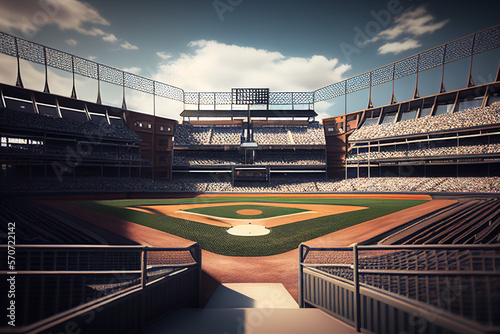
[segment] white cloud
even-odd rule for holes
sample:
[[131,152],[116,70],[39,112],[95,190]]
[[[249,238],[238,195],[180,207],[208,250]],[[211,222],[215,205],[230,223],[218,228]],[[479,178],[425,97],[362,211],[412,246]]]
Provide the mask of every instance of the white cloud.
[[397,42],[387,43],[381,46],[378,50],[379,54],[385,54],[392,53],[396,55],[408,50],[414,49],[419,47],[422,46],[419,41],[412,39],[406,39],[405,41],[401,42]]
[[323,101],[315,103],[315,110],[318,115],[316,119],[321,120],[330,117],[332,117],[332,113],[333,109],[332,108],[335,104],[335,103],[327,101]]
[[173,55],[169,54],[165,53],[167,52],[157,52],[156,55],[163,60],[167,60],[173,57],[171,56]]
[[444,27],[450,20],[444,20],[440,22],[434,22],[435,18],[427,12],[426,6],[421,6],[415,9],[411,8],[403,13],[394,20],[395,25],[392,27],[379,33],[379,36],[387,40],[393,40],[402,36],[409,35],[416,37],[426,34],[432,33]]
[[17,30],[22,32],[27,35],[33,34],[39,31],[44,25],[56,25],[62,30],[75,30],[83,34],[90,35],[96,34],[94,30],[85,27],[89,24],[94,24],[106,26],[111,24],[100,15],[98,11],[89,4],[78,0],[42,0],[38,1],[26,0],[18,0],[14,1],[8,0],[0,0],[2,11],[0,18],[0,27],[9,30]]
[[118,38],[113,34],[104,34],[102,38],[103,40],[107,42],[114,43],[118,41]]
[[[86,2],[78,0],[40,0],[36,1],[30,0],[0,0],[0,30],[21,32],[24,38],[31,39],[45,26],[55,25],[62,31],[72,30],[84,35],[97,37],[101,37],[105,42],[116,43],[121,40],[113,34],[105,31],[99,27],[110,26],[110,22],[100,15],[99,11]],[[129,50],[137,50],[138,47],[122,40],[121,48]]]
[[396,54],[423,46],[417,39],[417,38],[426,34],[431,34],[445,26],[449,21],[449,19],[437,22],[434,16],[428,13],[426,6],[423,5],[416,8],[412,7],[395,18],[392,27],[382,31],[364,44],[382,41],[385,43],[378,49],[379,54],[386,54],[391,53]]
[[323,56],[313,56],[309,58],[287,57],[280,53],[266,50],[220,43],[216,41],[199,40],[188,43],[192,50],[189,54],[182,54],[179,58],[160,65],[158,73],[154,79],[180,87],[187,91],[228,91],[232,88],[241,87],[256,87],[269,88],[273,91],[304,91],[308,92],[341,80],[344,73],[350,69],[350,65],[340,64],[338,59],[328,59]]
[[138,74],[136,75],[140,74],[141,70],[141,68],[137,67],[132,67],[128,68],[124,68],[123,71],[126,72],[132,73],[134,74]]
[[127,50],[138,50],[138,47],[129,43],[130,42],[124,41],[125,42],[121,44],[120,47]]
[[[168,62],[161,60],[157,72],[151,76],[152,79],[173,85],[188,91],[215,92],[219,91],[226,92],[238,87],[256,87],[269,88],[273,91],[310,92],[322,87],[344,79],[343,75],[350,69],[350,65],[339,63],[338,59],[329,59],[323,56],[316,55],[308,58],[288,57],[280,53],[256,48],[225,44],[214,41],[199,40],[189,43],[190,51],[175,58],[167,58]],[[158,97],[156,101],[156,115],[177,119],[184,106],[180,102]],[[145,94],[137,94],[131,90],[127,90],[126,97],[128,109],[149,112],[152,108],[152,99]],[[315,106],[321,118],[327,117],[331,103],[323,102]],[[29,77],[36,78],[37,82],[43,83],[43,73],[28,72],[22,65],[23,79]],[[131,67],[122,70],[137,74],[141,72],[141,68]],[[15,63],[11,70],[9,82],[15,82]],[[84,87],[76,93],[83,92]],[[92,60],[96,57],[88,57]]]
[[74,46],[78,45],[78,42],[77,41],[73,39],[68,39],[70,40],[66,40],[66,44],[68,44],[70,46]]

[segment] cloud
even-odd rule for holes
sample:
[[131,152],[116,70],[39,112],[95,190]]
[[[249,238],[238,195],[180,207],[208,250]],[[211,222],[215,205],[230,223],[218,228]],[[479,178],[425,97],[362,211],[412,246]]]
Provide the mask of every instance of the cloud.
[[397,42],[387,43],[381,46],[378,50],[379,54],[383,54],[381,55],[392,53],[396,55],[408,50],[414,49],[419,47],[422,46],[419,41],[412,39],[406,39],[405,41],[401,42]]
[[103,40],[107,42],[114,43],[118,41],[118,38],[113,34],[104,34],[102,38]]
[[317,119],[321,120],[332,116],[331,112],[333,112],[333,111],[332,107],[336,104],[334,102],[326,101],[322,101],[315,103],[315,107],[314,107],[317,114],[318,114]]
[[126,41],[123,41],[125,42],[121,44],[120,47],[127,50],[138,50],[139,48],[137,46],[133,45]]
[[221,43],[214,41],[198,40],[189,43],[191,53],[181,54],[179,58],[160,65],[154,80],[166,82],[182,88],[187,91],[228,91],[232,88],[241,87],[257,87],[268,88],[272,91],[288,91],[309,92],[321,87],[343,79],[342,75],[351,68],[350,65],[340,64],[338,60],[316,55],[309,58],[287,57],[280,53],[266,50]]
[[70,46],[74,46],[78,45],[78,42],[77,41],[73,39],[68,39],[70,40],[66,40],[66,44],[68,44]]
[[[228,92],[233,88],[255,87],[262,88],[268,88],[274,92],[282,91],[297,92],[311,92],[319,88],[344,79],[344,75],[352,66],[343,64],[336,59],[329,59],[320,55],[316,55],[309,57],[288,57],[278,52],[235,45],[230,45],[214,41],[199,40],[189,43],[189,51],[176,57],[163,53],[157,53],[160,64],[150,77],[155,80],[179,87],[187,91],[214,92]],[[127,90],[126,97],[128,109],[146,112],[152,112],[152,100],[149,95]],[[156,115],[177,119],[184,106],[179,102],[159,97],[155,100],[156,106]],[[43,68],[38,69],[41,73],[28,72],[25,66],[22,66],[23,78],[36,78],[36,82],[43,84]],[[322,118],[327,116],[331,104],[325,102],[317,105],[318,111]],[[10,74],[8,82],[15,82],[16,67],[15,63]],[[138,67],[122,69],[128,72],[139,74],[143,71]],[[117,101],[121,101],[121,90],[117,88],[118,94]],[[84,93],[82,88],[78,90],[79,97]],[[164,60],[160,55],[167,56]],[[103,91],[103,96],[109,95]],[[69,92],[61,95],[69,95]],[[40,86],[39,90],[44,88]]]
[[449,21],[448,19],[442,21],[436,22],[436,18],[428,12],[426,6],[423,5],[416,8],[412,7],[401,14],[394,19],[393,25],[389,28],[380,32],[365,43],[373,43],[381,41],[385,43],[378,48],[379,54],[387,54],[391,53],[396,54],[422,46],[422,44],[416,39],[426,34],[431,34],[445,26]]
[[[87,36],[101,37],[105,42],[116,43],[121,40],[113,34],[104,31],[99,27],[110,27],[110,22],[100,15],[99,11],[87,3],[79,0],[40,0],[36,1],[30,0],[0,0],[0,30],[11,32],[14,31],[21,32],[24,38],[32,39],[43,27],[48,26],[55,25],[62,31],[67,31],[71,30]],[[122,41],[121,48],[129,50],[137,50],[138,48],[125,41]]]
[[44,25],[56,25],[62,30],[74,30],[87,35],[91,35],[96,33],[91,29],[85,27],[89,24],[95,24],[109,27],[110,23],[100,15],[98,11],[89,4],[75,0],[42,0],[38,1],[26,0],[18,0],[14,1],[6,0],[1,0],[2,13],[0,19],[0,27],[9,30],[17,30],[29,35],[38,32]]
[[158,52],[155,54],[163,60],[167,60],[173,57],[172,56],[171,54],[168,54],[164,52]]
[[123,68],[123,71],[126,72],[127,72],[139,75],[142,70],[140,69],[142,68],[136,67],[132,67],[128,68]]

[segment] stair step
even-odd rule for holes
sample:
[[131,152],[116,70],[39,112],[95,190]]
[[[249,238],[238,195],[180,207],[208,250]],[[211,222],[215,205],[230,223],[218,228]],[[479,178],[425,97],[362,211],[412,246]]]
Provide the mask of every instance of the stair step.
[[300,309],[295,301],[282,284],[278,283],[225,283],[218,287],[204,309],[187,308],[177,311],[152,324],[143,330],[142,334],[198,334],[269,334],[284,333],[291,334],[300,333],[329,334],[333,333],[340,334],[352,334],[357,333],[354,328],[330,316],[316,308]]
[[298,305],[286,289],[281,283],[226,283],[220,285],[216,290],[204,308],[263,308],[267,309],[276,308],[298,308]]
[[354,328],[336,319],[317,309],[264,309],[254,308],[232,309],[217,309],[183,309],[173,313],[149,326],[142,331],[143,334],[259,334],[274,334],[278,333],[295,334],[311,333],[318,334],[352,334],[357,333]]

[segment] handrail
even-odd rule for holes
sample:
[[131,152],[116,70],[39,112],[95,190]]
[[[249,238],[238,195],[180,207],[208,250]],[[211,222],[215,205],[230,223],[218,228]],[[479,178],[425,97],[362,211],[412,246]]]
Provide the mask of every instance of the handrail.
[[[361,296],[367,292],[359,288],[377,288],[392,294],[402,296],[412,301],[431,305],[428,290],[426,296],[419,297],[418,289],[426,289],[424,284],[429,284],[429,279],[436,284],[440,282],[439,286],[452,294],[461,292],[465,285],[470,285],[469,281],[485,282],[489,287],[500,274],[500,266],[482,264],[477,269],[472,265],[476,257],[484,257],[496,259],[500,258],[500,245],[491,244],[453,245],[434,244],[426,245],[360,245],[356,244],[346,247],[311,247],[302,243],[299,247],[299,307],[306,307],[306,302],[316,306],[314,301],[305,300],[306,293],[311,295],[312,300],[327,298],[315,290],[315,283],[306,289],[304,280],[306,276],[313,272],[325,278],[329,282],[342,282],[350,285],[349,290],[353,292],[351,299],[352,305],[350,322],[360,331],[363,322],[360,307]],[[451,320],[466,315],[460,311],[454,311],[443,305],[437,308],[442,312],[449,312]],[[495,325],[492,316],[492,297],[484,297],[489,316],[488,320],[489,326]],[[336,252],[333,257],[314,259],[313,252]],[[475,315],[470,318],[466,317],[464,321],[475,323],[479,326],[488,326],[483,319],[478,319]],[[404,283],[407,289],[409,284],[415,284],[416,293],[412,290],[401,290],[399,286],[400,279]],[[470,292],[472,305],[481,301],[472,287]],[[449,262],[441,257],[448,255],[447,251],[454,255]],[[337,315],[336,311],[330,309],[320,303],[315,307],[322,307]],[[388,283],[394,279],[398,284],[397,288]],[[365,257],[364,251],[374,251],[369,257]],[[429,257],[421,254],[429,250]],[[313,258],[310,262],[306,261],[311,257]],[[421,282],[420,277],[426,280]],[[329,271],[336,268],[340,270]],[[452,284],[458,284],[455,288]],[[395,267],[400,269],[391,269]],[[495,290],[494,294],[499,292]]]
[[[87,294],[80,295],[71,293],[66,306],[59,307],[59,300],[45,318],[25,316],[15,330],[25,331],[37,328],[55,326],[65,319],[76,316],[75,310],[91,309],[96,304],[106,304],[111,296],[114,300],[135,291],[145,295],[149,289],[164,280],[186,273],[189,283],[189,294],[197,294],[193,301],[199,303],[201,278],[201,248],[197,242],[187,247],[152,247],[140,245],[121,246],[107,245],[0,245],[0,251],[8,249],[15,252],[15,265],[8,270],[0,270],[0,274],[13,279],[19,291],[24,291],[24,284],[33,284],[33,282],[41,282],[42,292],[32,292],[29,298],[40,299],[37,304],[45,306],[49,301],[50,290],[44,291],[45,282],[50,282],[49,287],[55,291],[79,290],[83,287],[96,287],[87,289]],[[0,333],[10,328],[0,326]]]

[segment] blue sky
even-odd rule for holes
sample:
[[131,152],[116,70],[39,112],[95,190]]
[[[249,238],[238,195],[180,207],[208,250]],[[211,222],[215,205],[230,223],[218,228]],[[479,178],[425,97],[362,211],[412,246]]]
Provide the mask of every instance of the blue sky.
[[[438,45],[495,25],[499,23],[500,2],[487,0],[480,5],[470,1],[365,0],[353,1],[310,0],[306,1],[246,0],[142,0],[101,1],[59,0],[0,0],[0,30],[44,45],[180,87],[187,91],[229,91],[234,87],[265,87],[275,91],[311,91],[342,79],[368,71]],[[478,81],[486,81],[496,73],[499,53],[495,51],[487,59],[478,57],[475,76]],[[22,64],[23,79],[30,88],[38,88],[43,72],[40,67]],[[317,104],[316,108],[322,117],[344,113],[344,99]],[[52,91],[67,96],[67,74],[53,70],[49,76]],[[127,99],[128,107],[149,112],[151,108],[149,97],[131,92]],[[95,100],[95,83],[79,78],[77,86],[80,99]],[[12,61],[1,55],[0,62],[0,81],[12,84]],[[103,100],[110,104],[121,104],[121,89],[114,87],[103,87]],[[161,115],[176,118],[184,106],[167,102],[156,108]],[[367,100],[366,93],[348,96],[349,112],[366,107]],[[379,92],[373,103],[381,105],[388,104],[387,87],[378,87]],[[406,87],[408,92],[396,95],[397,100],[405,100],[409,91],[413,94],[412,80],[401,81],[399,87]],[[450,66],[450,72],[455,73],[457,68],[468,73],[468,61]],[[450,83],[445,82],[448,89],[464,87],[454,77],[449,77]],[[426,76],[433,82],[437,75],[432,69]]]

